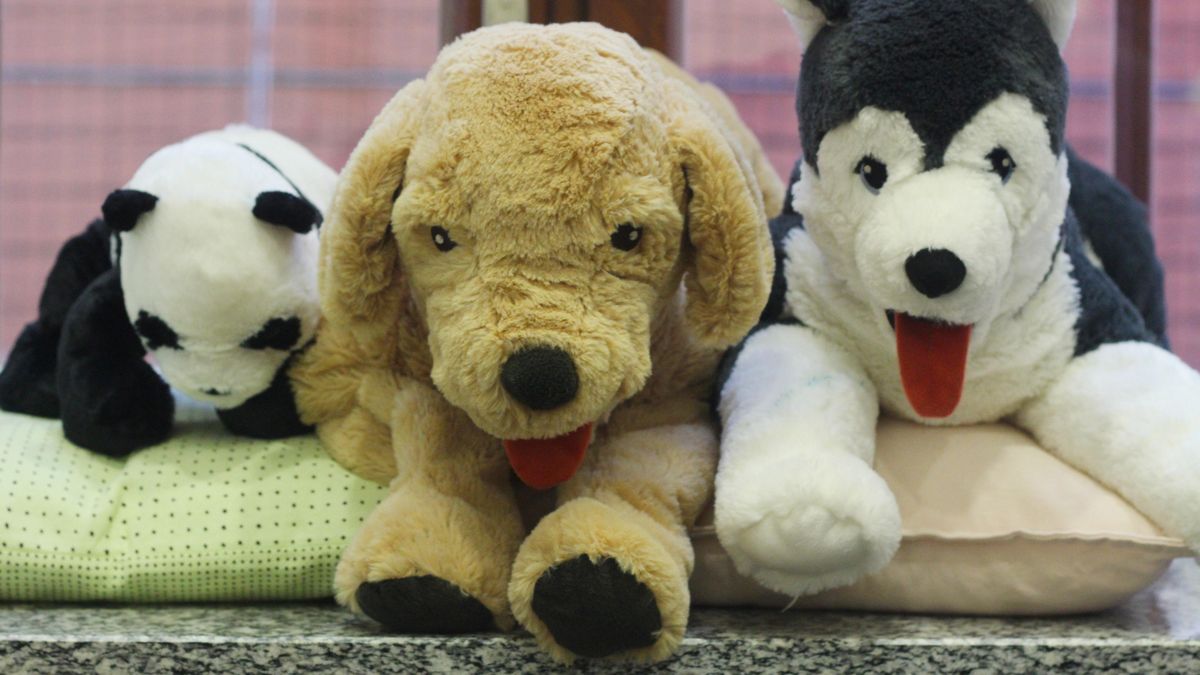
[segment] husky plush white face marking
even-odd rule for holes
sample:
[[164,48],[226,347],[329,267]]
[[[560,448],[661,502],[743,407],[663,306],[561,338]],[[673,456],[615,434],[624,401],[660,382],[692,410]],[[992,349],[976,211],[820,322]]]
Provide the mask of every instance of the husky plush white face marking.
[[[1045,120],[1025,97],[1006,92],[984,107],[952,138],[939,168],[925,169],[924,146],[904,115],[867,106],[851,121],[827,133],[818,149],[819,171],[806,164],[795,190],[794,207],[805,218],[805,227],[828,261],[831,271],[878,311],[877,330],[892,333],[900,317],[897,341],[903,376],[906,362],[923,357],[930,361],[907,364],[924,372],[939,362],[961,360],[960,371],[949,376],[961,379],[969,344],[986,339],[987,329],[995,316],[1016,311],[1028,301],[1050,269],[1069,192],[1066,157],[1053,154]],[[935,381],[939,391],[961,391],[961,385]],[[909,335],[922,344],[913,354],[905,353]],[[956,398],[927,409],[953,411]]]
[[[1066,159],[1052,154],[1044,120],[1023,97],[1006,93],[984,108],[954,137],[941,168],[924,171],[922,144],[902,114],[866,107],[853,121],[827,134],[819,147],[819,173],[807,164],[795,189],[794,207],[805,219],[805,227],[828,259],[834,273],[880,309],[881,327],[886,328],[886,309],[955,324],[984,324],[998,313],[1017,309],[1028,299],[1049,268],[1067,198]],[[946,252],[962,263],[962,280],[938,278],[937,270],[921,275],[920,264],[929,252]]]

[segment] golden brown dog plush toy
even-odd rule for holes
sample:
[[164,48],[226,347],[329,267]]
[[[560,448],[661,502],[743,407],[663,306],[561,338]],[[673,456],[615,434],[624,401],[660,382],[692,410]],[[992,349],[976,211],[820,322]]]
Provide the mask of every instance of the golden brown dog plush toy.
[[[335,580],[338,600],[394,629],[409,632],[466,632],[521,623],[554,655],[665,657],[680,643],[686,625],[693,554],[686,530],[710,494],[718,443],[705,406],[720,349],[738,340],[755,322],[769,292],[773,259],[765,219],[781,206],[781,186],[727,100],[623,35],[593,24],[507,25],[474,31],[443,50],[426,78],[409,84],[388,103],[354,151],[340,179],[322,242],[320,282],[325,321],[315,345],[294,373],[301,409],[332,454],[353,471],[391,486],[344,555]],[[509,471],[539,490],[557,486],[557,507],[526,534]]]

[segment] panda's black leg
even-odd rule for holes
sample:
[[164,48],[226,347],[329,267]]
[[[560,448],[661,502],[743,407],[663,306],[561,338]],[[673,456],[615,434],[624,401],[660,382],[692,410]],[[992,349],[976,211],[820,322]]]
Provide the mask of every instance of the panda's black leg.
[[173,421],[174,403],[168,386],[144,360],[145,352],[126,315],[118,272],[114,268],[95,280],[72,307],[66,318],[59,346],[57,379],[64,433],[75,444],[111,456],[123,456],[134,450],[161,442],[169,435]]
[[15,412],[52,418],[59,416],[59,403],[55,379],[58,345],[62,327],[69,309],[93,280],[111,268],[109,249],[109,230],[102,220],[96,220],[82,233],[68,240],[60,250],[48,276],[39,303],[38,318],[25,326],[14,345],[0,374],[0,409]]
[[227,429],[234,433],[251,437],[269,439],[289,437],[310,432],[313,428],[301,422],[295,403],[295,397],[287,373],[294,359],[289,359],[278,370],[270,386],[241,405],[235,408],[217,410],[218,416]]
[[35,321],[26,325],[18,337],[0,374],[0,408],[6,411],[51,418],[59,417],[59,403],[55,383],[55,369],[58,333],[47,330],[40,321]]

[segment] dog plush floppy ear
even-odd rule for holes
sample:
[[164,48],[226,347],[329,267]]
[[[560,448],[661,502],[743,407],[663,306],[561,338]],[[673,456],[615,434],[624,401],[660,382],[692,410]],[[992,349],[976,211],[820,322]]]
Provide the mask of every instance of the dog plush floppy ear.
[[391,209],[402,188],[405,168],[425,99],[425,81],[415,80],[398,92],[375,119],[352,153],[340,177],[330,209],[329,221],[323,234],[319,280],[323,312],[331,321],[344,323],[362,337],[377,337],[379,331],[395,324],[401,312],[406,311],[407,301],[398,285],[402,283],[398,251],[392,239]]
[[745,153],[734,136],[723,132],[716,116],[701,99],[680,91],[689,103],[680,109],[681,118],[672,125],[670,141],[678,156],[684,180],[684,205],[691,264],[686,278],[687,294],[686,318],[695,335],[710,346],[721,347],[734,343],[753,327],[765,304],[770,290],[774,260],[761,189]]

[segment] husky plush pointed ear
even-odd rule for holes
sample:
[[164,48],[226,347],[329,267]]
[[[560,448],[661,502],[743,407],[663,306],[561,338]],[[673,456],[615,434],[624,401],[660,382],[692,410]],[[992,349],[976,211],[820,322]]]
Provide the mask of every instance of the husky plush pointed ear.
[[[705,103],[692,96],[682,112],[682,118],[671,126],[670,142],[678,155],[683,181],[683,196],[690,261],[686,277],[687,299],[685,315],[692,332],[706,344],[719,347],[732,345],[753,327],[767,301],[773,276],[774,257],[761,190],[752,165],[735,136],[727,134],[704,107]],[[680,88],[679,97],[690,96]]]
[[323,313],[331,319],[371,333],[397,321],[408,305],[403,295],[399,255],[392,233],[391,210],[404,182],[404,172],[425,100],[425,82],[417,79],[398,92],[375,119],[352,153],[339,179],[330,208],[322,243],[319,282]]
[[775,0],[786,12],[800,39],[802,49],[806,49],[817,34],[823,27],[837,22],[845,18],[849,9],[849,0]]
[[1065,48],[1072,29],[1076,14],[1077,0],[1030,0],[1030,4],[1041,17],[1046,24],[1052,37],[1060,49]]

